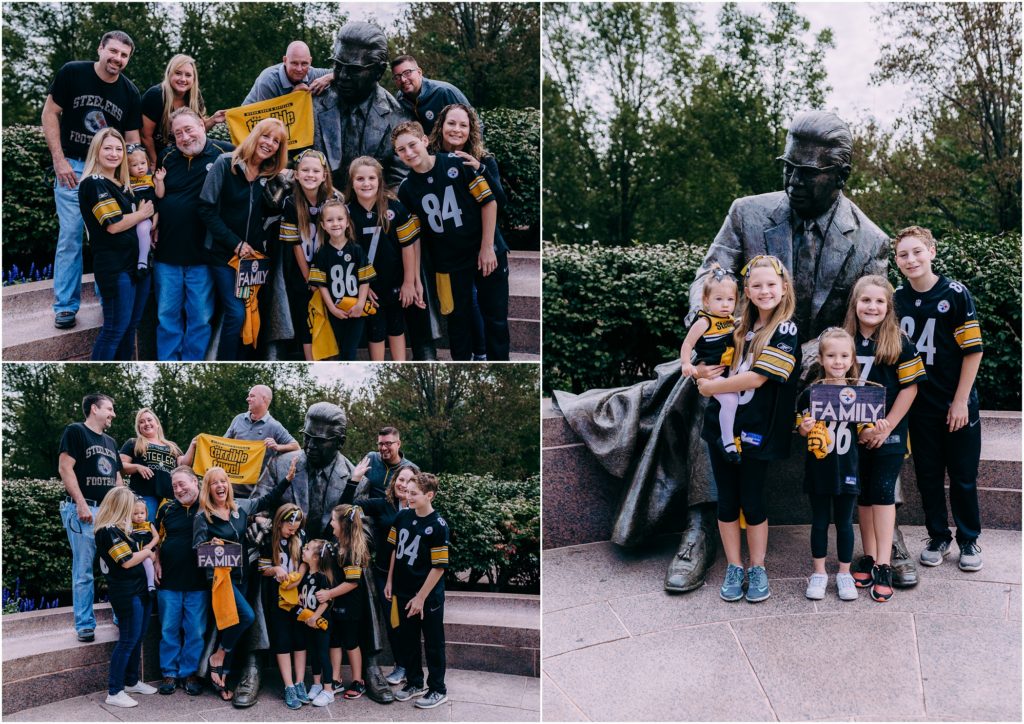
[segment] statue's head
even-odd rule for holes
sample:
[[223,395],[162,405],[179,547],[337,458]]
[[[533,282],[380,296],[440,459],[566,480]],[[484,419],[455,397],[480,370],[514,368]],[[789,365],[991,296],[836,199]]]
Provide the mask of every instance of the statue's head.
[[346,439],[347,420],[344,410],[335,404],[323,401],[315,403],[308,408],[305,418],[303,433],[303,446],[308,466],[314,469],[322,469],[331,463],[340,452]]
[[386,36],[381,28],[375,24],[364,22],[350,22],[341,27],[335,37],[333,49],[334,86],[343,103],[351,105],[363,102],[374,90],[388,65],[388,52]]
[[850,174],[853,138],[848,125],[833,113],[821,111],[808,111],[797,114],[793,119],[788,130],[784,154],[777,159],[784,163],[783,174],[784,188],[793,210],[803,219],[817,218],[826,212],[834,203]]

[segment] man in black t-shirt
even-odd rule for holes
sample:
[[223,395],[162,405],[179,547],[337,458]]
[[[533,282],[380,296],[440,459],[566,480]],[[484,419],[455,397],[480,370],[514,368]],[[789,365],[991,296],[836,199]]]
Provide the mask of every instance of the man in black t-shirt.
[[194,696],[202,692],[201,680],[197,675],[202,650],[210,594],[204,571],[199,568],[192,542],[194,520],[198,510],[198,484],[195,474],[188,465],[180,465],[170,473],[174,498],[160,508],[156,520],[161,542],[155,568],[158,591],[158,609],[161,625],[160,664],[163,680],[159,688],[160,694],[171,694],[177,686],[183,687],[188,694]]
[[93,567],[96,551],[93,521],[101,501],[115,485],[124,485],[120,475],[121,465],[117,443],[105,432],[110,426],[115,416],[113,401],[109,396],[99,393],[91,393],[83,399],[82,407],[86,420],[82,423],[71,423],[65,428],[60,444],[59,473],[68,495],[60,506],[61,518],[67,533],[72,552],[72,570],[74,618],[78,639],[85,642],[93,641],[96,623],[93,607],[94,594]]
[[157,359],[163,361],[195,361],[204,359],[211,336],[211,321],[214,310],[213,281],[204,246],[206,228],[198,214],[198,200],[210,167],[221,154],[232,151],[234,147],[229,143],[207,138],[203,119],[189,108],[181,108],[171,113],[170,126],[175,145],[163,150],[158,159],[158,166],[165,170],[164,182],[165,194],[156,204],[161,216],[158,240],[155,250],[154,273],[156,288],[158,326],[156,338]]
[[99,59],[95,62],[75,61],[64,64],[54,78],[45,101],[41,119],[44,135],[51,155],[56,176],[54,194],[60,227],[54,263],[55,325],[59,328],[73,328],[81,297],[83,219],[78,205],[78,187],[88,149],[94,135],[104,128],[112,127],[120,131],[128,143],[140,143],[141,101],[137,87],[122,74],[134,50],[133,40],[123,31],[110,31],[103,35],[98,50]]

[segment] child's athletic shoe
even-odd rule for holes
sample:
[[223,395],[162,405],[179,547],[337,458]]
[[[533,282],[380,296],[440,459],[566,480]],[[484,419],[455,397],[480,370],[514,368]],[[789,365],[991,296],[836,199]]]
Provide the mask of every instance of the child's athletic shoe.
[[322,707],[334,702],[335,698],[333,691],[321,690],[312,701],[312,706]]
[[366,689],[365,685],[363,681],[353,681],[345,690],[343,695],[344,699],[351,700],[358,699],[365,693]]
[[400,685],[406,678],[406,672],[404,667],[396,665],[386,678],[386,682],[390,685]]
[[414,702],[415,707],[423,709],[427,709],[436,707],[447,701],[447,697],[446,693],[441,693],[430,689],[425,695]]
[[951,541],[946,539],[930,538],[925,549],[920,553],[920,562],[924,565],[933,567],[941,564],[950,551]]
[[828,579],[828,575],[824,573],[813,573],[810,577],[808,585],[805,594],[808,599],[815,600],[820,600],[824,599],[826,591]]
[[845,573],[839,572],[836,576],[837,594],[840,599],[846,601],[857,600],[858,594],[854,579],[849,573]]
[[746,595],[746,601],[753,603],[763,601],[770,597],[771,593],[766,569],[762,566],[753,566],[748,571],[748,587]]
[[295,690],[297,697],[302,704],[310,704],[312,700],[306,690],[305,683],[300,681],[295,684]]
[[737,601],[743,597],[743,587],[746,577],[743,567],[729,563],[726,573],[725,580],[721,587],[720,592],[721,598],[727,601]]
[[966,571],[977,571],[982,568],[983,562],[980,553],[981,549],[974,540],[960,545],[959,569]]
[[128,693],[133,693],[147,695],[156,694],[158,690],[157,688],[148,684],[140,679],[136,684],[129,686],[125,686],[124,691]]
[[302,704],[298,697],[294,686],[289,686],[284,688],[284,700],[287,707],[293,710],[301,708]]
[[118,707],[127,708],[138,706],[138,702],[130,697],[124,690],[123,690],[114,695],[108,694],[105,700],[106,704]]
[[873,570],[875,563],[872,556],[865,555],[858,558],[851,567],[851,573],[857,588],[869,588],[873,582]]
[[886,564],[879,564],[875,569],[873,573],[873,584],[870,591],[870,595],[872,599],[878,602],[886,602],[893,596],[892,581],[892,570],[890,566]]
[[402,688],[394,692],[394,698],[398,701],[406,701],[415,697],[417,697],[427,692],[427,688],[422,684],[415,685],[407,682]]
[[308,695],[311,701],[315,699],[323,690],[323,686],[319,683],[314,683],[308,691]]

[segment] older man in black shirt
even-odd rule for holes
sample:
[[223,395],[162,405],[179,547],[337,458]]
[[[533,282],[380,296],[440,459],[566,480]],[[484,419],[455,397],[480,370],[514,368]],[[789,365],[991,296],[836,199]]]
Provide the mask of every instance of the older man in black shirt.
[[158,315],[157,356],[160,361],[202,360],[210,340],[214,301],[212,273],[206,263],[204,244],[206,229],[197,211],[199,196],[213,161],[221,154],[233,150],[232,144],[207,138],[203,119],[188,107],[173,112],[170,121],[175,144],[161,154],[158,164],[164,174],[165,195],[157,201],[160,217],[159,242],[156,246],[154,269]]

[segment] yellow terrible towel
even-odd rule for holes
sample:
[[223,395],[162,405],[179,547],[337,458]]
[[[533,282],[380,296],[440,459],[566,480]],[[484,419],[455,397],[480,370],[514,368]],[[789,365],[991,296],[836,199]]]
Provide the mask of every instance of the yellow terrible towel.
[[831,439],[826,423],[823,421],[816,421],[813,427],[807,436],[807,449],[819,460],[827,457]]
[[[302,608],[298,613],[297,618],[300,623],[304,623],[315,615],[315,611],[307,608]],[[327,631],[328,623],[324,617],[318,617],[316,621],[316,625],[319,629]]]
[[[242,343],[256,348],[258,336],[260,329],[260,318],[257,298],[261,286],[248,287],[250,293],[243,300],[245,307],[245,320],[242,328],[241,335]],[[238,272],[240,262],[239,257],[235,254],[227,264]],[[253,252],[253,258],[264,259],[268,257],[258,252]]]
[[232,568],[225,566],[214,568],[214,576],[211,596],[217,629],[223,630],[239,623],[239,618],[234,596],[233,588],[230,575]]
[[279,596],[278,603],[279,607],[287,611],[290,611],[299,605],[299,594],[298,587],[291,585],[301,580],[302,576],[300,572],[296,571],[289,574],[286,580],[280,583],[279,588]]

